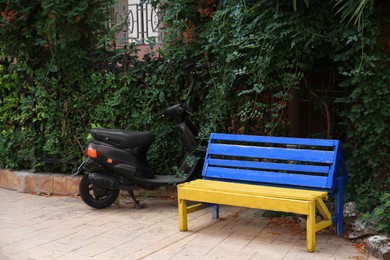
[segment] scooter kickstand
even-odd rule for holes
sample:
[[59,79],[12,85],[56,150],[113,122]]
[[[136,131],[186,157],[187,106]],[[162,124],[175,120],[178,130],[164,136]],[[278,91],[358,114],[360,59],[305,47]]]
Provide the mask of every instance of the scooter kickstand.
[[136,198],[133,190],[129,190],[131,191],[128,191],[130,196],[134,202],[135,203],[135,207],[136,209],[140,209],[141,207],[140,200],[139,202]]

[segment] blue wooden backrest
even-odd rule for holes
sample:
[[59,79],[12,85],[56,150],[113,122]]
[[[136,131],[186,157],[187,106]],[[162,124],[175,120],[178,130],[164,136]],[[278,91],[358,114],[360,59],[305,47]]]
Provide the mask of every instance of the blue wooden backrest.
[[342,161],[340,149],[340,142],[336,140],[260,136],[231,134],[223,134],[211,133],[204,165],[202,175],[204,179],[233,181],[249,183],[267,184],[290,187],[309,188],[332,191],[336,187],[335,183],[336,177],[341,176],[345,177],[346,173],[344,165]]

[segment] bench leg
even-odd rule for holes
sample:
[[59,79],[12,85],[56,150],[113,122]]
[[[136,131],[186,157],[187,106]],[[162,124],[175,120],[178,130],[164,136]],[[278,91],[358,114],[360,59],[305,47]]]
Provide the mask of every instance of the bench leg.
[[178,199],[178,205],[179,223],[179,227],[180,231],[186,231],[188,230],[187,219],[187,204],[185,200]]
[[315,201],[311,201],[310,203],[309,201],[309,213],[307,217],[306,225],[307,239],[307,251],[309,252],[313,252],[315,249],[316,240],[315,223]]
[[335,210],[337,230],[337,236],[340,237],[342,236],[343,230],[343,212],[344,196],[343,192],[339,190],[335,198],[336,201]]
[[338,187],[337,189],[337,193],[335,195],[335,204],[336,202],[335,209],[336,220],[337,230],[337,235],[338,237],[342,236],[343,228],[343,218],[344,198],[344,193],[345,179],[341,177],[340,177],[336,179]]
[[219,217],[219,206],[220,205],[216,204],[212,206],[213,208],[213,217],[211,218],[215,219],[218,219]]

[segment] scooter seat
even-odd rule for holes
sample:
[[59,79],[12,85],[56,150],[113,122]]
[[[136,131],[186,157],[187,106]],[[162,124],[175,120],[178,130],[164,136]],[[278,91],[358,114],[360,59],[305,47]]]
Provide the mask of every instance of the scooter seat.
[[114,129],[99,128],[95,128],[91,130],[91,134],[94,139],[117,146],[123,148],[132,148],[146,146],[150,145],[155,139],[155,135],[148,131],[129,131]]

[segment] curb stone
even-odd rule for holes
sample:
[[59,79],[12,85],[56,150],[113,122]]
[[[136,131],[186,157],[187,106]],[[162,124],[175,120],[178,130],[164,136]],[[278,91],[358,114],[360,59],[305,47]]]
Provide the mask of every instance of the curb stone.
[[[18,171],[13,171],[5,169],[0,169],[0,188],[15,190],[22,193],[44,194],[57,195],[62,195],[75,196],[79,195],[79,183],[82,176],[73,176],[69,174],[49,173],[34,173],[31,171],[26,170]],[[145,197],[177,197],[176,187],[172,186],[166,187],[154,190],[142,190],[142,189],[135,191],[135,195]]]
[[80,176],[72,176],[68,174],[48,173],[34,173],[31,171],[24,170],[22,171],[12,171],[8,170],[0,169],[0,187],[7,189],[14,190],[23,193],[47,194],[62,195],[78,195],[78,187],[80,180]]

